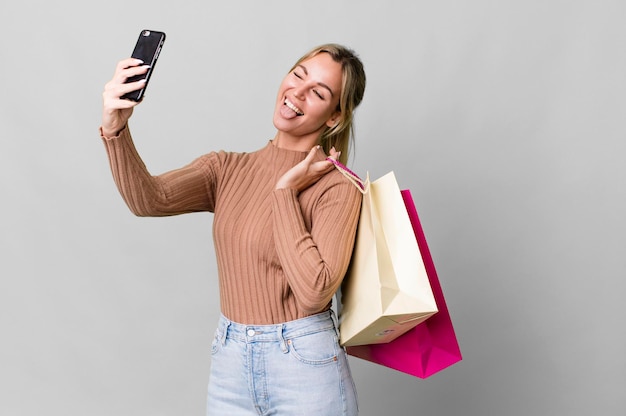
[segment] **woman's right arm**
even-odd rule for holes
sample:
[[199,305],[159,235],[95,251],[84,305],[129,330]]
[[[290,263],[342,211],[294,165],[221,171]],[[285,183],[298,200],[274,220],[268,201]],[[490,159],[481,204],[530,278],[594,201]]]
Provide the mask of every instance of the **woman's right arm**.
[[132,212],[139,216],[162,216],[201,211],[213,211],[216,179],[216,173],[219,169],[219,157],[215,154],[203,156],[186,166],[158,176],[152,176],[141,159],[135,147],[127,124],[135,106],[140,103],[120,98],[125,94],[143,87],[142,81],[125,84],[126,78],[147,72],[147,66],[141,66],[141,61],[131,58],[119,62],[113,78],[106,84],[103,94],[103,109],[101,135],[106,148],[114,180],[123,198]]

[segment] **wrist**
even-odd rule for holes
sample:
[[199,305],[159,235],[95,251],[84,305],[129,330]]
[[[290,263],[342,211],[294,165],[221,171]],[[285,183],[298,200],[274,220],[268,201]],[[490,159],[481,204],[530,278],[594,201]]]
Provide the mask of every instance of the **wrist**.
[[120,129],[116,130],[110,130],[105,128],[101,126],[100,129],[100,133],[103,138],[115,138],[119,136],[122,131],[123,129],[124,131],[125,126]]

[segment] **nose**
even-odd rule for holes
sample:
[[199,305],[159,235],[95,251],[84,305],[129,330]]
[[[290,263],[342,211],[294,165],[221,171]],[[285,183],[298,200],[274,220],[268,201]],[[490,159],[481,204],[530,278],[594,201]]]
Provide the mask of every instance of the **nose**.
[[298,99],[303,99],[303,91],[301,88],[297,87],[292,90],[292,92],[293,96]]

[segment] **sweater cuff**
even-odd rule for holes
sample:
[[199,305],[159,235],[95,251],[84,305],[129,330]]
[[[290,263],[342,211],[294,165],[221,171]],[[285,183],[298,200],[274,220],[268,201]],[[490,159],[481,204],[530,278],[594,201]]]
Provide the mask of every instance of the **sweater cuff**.
[[285,222],[295,229],[299,229],[303,223],[302,215],[300,211],[300,206],[298,198],[298,191],[290,188],[274,189],[274,213],[280,216],[282,222]]
[[100,136],[101,138],[108,141],[111,140],[118,139],[127,129],[128,131],[128,125],[127,125],[119,131],[116,136],[106,136],[103,134],[103,130],[101,125],[99,128],[99,130]]
[[298,200],[298,191],[294,189],[288,188],[283,188],[279,189],[275,189],[274,192],[276,201],[280,206],[293,205],[295,200],[296,204]]

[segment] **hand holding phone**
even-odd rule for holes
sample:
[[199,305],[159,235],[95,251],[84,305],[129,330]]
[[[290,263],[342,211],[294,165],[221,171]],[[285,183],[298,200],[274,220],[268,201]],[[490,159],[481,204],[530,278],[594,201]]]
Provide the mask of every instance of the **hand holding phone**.
[[147,30],[142,30],[140,33],[131,57],[143,61],[144,65],[149,65],[148,73],[134,76],[127,79],[125,83],[135,82],[145,78],[146,81],[141,89],[123,95],[122,98],[137,102],[141,101],[145,93],[148,83],[153,72],[162,47],[166,37],[165,33],[157,31]]

